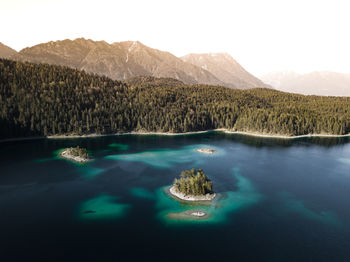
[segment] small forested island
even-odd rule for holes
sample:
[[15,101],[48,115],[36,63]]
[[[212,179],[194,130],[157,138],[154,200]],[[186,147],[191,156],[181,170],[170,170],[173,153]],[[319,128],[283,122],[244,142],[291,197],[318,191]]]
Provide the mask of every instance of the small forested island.
[[84,163],[91,161],[91,158],[88,153],[86,149],[78,146],[77,147],[73,147],[67,148],[60,153],[60,156],[67,159],[75,161],[75,162]]
[[198,172],[195,168],[190,170],[186,170],[181,172],[179,179],[175,178],[173,186],[169,190],[172,195],[182,200],[191,201],[210,201],[214,199],[216,195],[213,191],[212,183],[204,173],[203,170],[199,169]]

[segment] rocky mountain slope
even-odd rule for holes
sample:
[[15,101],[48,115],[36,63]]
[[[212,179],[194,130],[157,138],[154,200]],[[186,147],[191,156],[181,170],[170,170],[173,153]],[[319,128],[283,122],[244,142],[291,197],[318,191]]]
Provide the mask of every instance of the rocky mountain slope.
[[148,47],[139,42],[135,42],[129,41],[110,44],[104,41],[93,41],[80,38],[73,40],[66,40],[46,43],[23,49],[16,55],[12,57],[17,60],[38,63],[45,63],[68,66],[89,72],[107,76],[115,80],[122,80],[141,75],[159,77],[164,77],[173,78],[189,84],[200,83],[214,85],[222,85],[223,83],[208,71],[183,61],[170,53]]
[[247,89],[261,87],[268,87],[259,79],[254,76],[248,72],[234,59],[230,55],[226,53],[211,53],[207,54],[190,54],[180,58],[186,62],[197,66],[210,72],[219,79],[224,82],[226,86],[235,87],[241,89]]
[[37,63],[44,63],[67,66],[92,73],[107,76],[115,80],[123,80],[137,76],[148,76],[164,78],[172,78],[180,81],[186,84],[199,84],[220,85],[232,88],[248,89],[258,87],[269,87],[248,72],[228,54],[208,54],[196,55],[192,54],[181,58],[175,56],[168,52],[162,51],[148,47],[137,41],[118,42],[110,44],[104,41],[94,41],[89,39],[80,38],[73,40],[65,40],[45,43],[23,49],[18,53],[11,56],[12,59]]
[[0,58],[9,58],[17,53],[15,50],[7,46],[0,42]]

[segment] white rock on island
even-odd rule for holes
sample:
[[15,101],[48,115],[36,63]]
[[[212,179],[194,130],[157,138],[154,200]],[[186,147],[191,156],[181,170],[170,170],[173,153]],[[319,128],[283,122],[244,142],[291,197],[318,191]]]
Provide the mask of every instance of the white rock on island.
[[199,217],[203,217],[207,214],[206,213],[202,211],[198,211],[196,212],[192,212],[191,215],[194,216]]
[[169,191],[171,194],[172,195],[182,200],[187,201],[211,201],[215,198],[216,194],[215,193],[211,194],[201,195],[186,195],[182,193],[175,190],[174,186],[173,186],[171,187],[170,187]]
[[214,151],[216,150],[208,148],[204,148],[202,149],[198,149],[195,151],[202,153],[208,154],[212,154],[216,152]]

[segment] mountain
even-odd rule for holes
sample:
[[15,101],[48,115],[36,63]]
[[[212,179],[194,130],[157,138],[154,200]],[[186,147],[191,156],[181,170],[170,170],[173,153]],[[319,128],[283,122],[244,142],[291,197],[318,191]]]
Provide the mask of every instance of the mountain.
[[269,87],[260,80],[248,72],[234,59],[230,55],[226,53],[211,53],[207,54],[190,54],[180,58],[186,62],[197,66],[210,72],[219,79],[224,82],[226,86],[239,88],[240,89],[246,89],[262,87]]
[[188,84],[200,83],[214,85],[223,85],[223,82],[218,79],[208,71],[191,64],[185,62],[168,52],[161,51],[148,47],[137,41],[118,42],[110,44],[104,41],[96,41],[79,38],[74,40],[66,40],[46,43],[23,49],[16,55],[10,58],[17,60],[38,63],[44,63],[67,66],[92,73],[107,76],[115,80],[122,80],[141,75],[158,77],[173,78]]
[[288,92],[297,93],[308,95],[336,96],[350,96],[350,74],[344,74],[333,72],[324,71],[320,72],[314,72],[306,74],[298,74],[294,72],[283,72],[271,73],[261,77],[261,78],[265,83],[269,84],[279,90]]
[[13,49],[7,46],[0,42],[0,58],[8,58],[16,54],[17,52]]
[[191,54],[181,58],[175,56],[168,52],[162,51],[148,47],[137,41],[116,42],[111,44],[104,41],[94,41],[89,39],[80,38],[73,40],[66,39],[62,41],[48,42],[24,49],[11,57],[11,59],[36,63],[44,63],[67,66],[88,72],[107,76],[115,80],[123,80],[137,76],[149,76],[161,78],[172,78],[180,81],[186,84],[199,84],[220,85],[232,88],[246,89],[260,87],[269,87],[248,72],[228,54],[203,54],[199,55]]

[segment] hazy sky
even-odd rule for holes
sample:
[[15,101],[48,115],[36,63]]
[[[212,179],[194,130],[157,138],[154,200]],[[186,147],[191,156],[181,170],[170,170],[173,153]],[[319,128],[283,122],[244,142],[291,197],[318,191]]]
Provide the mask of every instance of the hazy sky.
[[189,53],[214,52],[228,52],[249,71],[258,76],[272,71],[291,70],[299,72],[306,72],[318,70],[326,70],[350,73],[350,0],[217,0],[212,1],[200,0],[134,0],[114,1],[102,0],[95,1],[83,0],[0,0],[0,41],[17,50],[25,47],[52,40],[74,39],[78,37],[90,38],[94,40],[105,40],[110,43],[118,41],[137,40],[151,47],[167,51],[179,56]]

